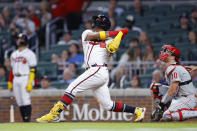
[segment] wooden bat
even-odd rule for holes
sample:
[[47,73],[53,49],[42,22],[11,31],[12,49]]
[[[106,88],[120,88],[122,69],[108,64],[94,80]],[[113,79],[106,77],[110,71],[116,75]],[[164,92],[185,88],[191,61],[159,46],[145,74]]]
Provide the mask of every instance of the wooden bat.
[[14,115],[14,107],[13,100],[14,98],[12,94],[10,94],[10,121],[11,123],[15,122]]

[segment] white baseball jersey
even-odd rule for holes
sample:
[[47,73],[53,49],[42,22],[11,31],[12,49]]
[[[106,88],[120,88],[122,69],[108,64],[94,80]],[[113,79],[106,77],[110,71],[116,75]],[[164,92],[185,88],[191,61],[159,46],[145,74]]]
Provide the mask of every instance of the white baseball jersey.
[[[173,64],[167,67],[169,68],[166,69],[165,76],[167,81],[169,85],[173,82],[176,81],[180,81],[178,82],[183,83],[187,81],[191,80],[191,76],[189,72],[181,65],[175,64]],[[180,97],[184,95],[186,96],[191,95],[195,95],[195,88],[192,82],[190,82],[190,83],[182,85],[179,86],[177,90],[175,98],[176,97]]]
[[[109,110],[112,108],[113,104],[113,102],[110,97],[108,85],[109,79],[109,72],[106,66],[101,66],[108,63],[107,62],[107,61],[109,54],[106,48],[106,46],[111,39],[104,41],[97,42],[93,41],[85,41],[86,37],[87,37],[88,33],[93,33],[93,31],[91,30],[85,30],[82,34],[82,42],[84,54],[84,60],[86,67],[91,67],[88,69],[76,79],[71,83],[65,91],[67,93],[71,94],[75,96],[77,95],[77,93],[83,92],[90,89],[93,90],[93,94],[97,99],[100,104],[107,110]],[[93,65],[97,64],[96,65],[98,66],[91,66]]]
[[84,62],[86,66],[86,67],[90,67],[95,64],[100,65],[107,64],[107,60],[109,55],[108,51],[106,49],[107,44],[111,41],[112,41],[112,39],[108,39],[108,40],[102,42],[100,41],[96,42],[98,41],[85,41],[86,38],[88,33],[95,33],[91,30],[85,30],[82,34],[82,42],[84,54]]
[[37,64],[36,56],[34,53],[34,52],[27,48],[25,48],[25,49],[21,51],[17,50],[13,52],[10,59],[11,59],[11,64],[13,72],[14,77],[13,82],[13,90],[18,106],[23,106],[30,105],[31,103],[30,97],[30,93],[26,91],[26,87],[28,83],[30,70],[30,67],[35,67]]
[[13,74],[15,74],[28,75],[30,71],[30,67],[33,67],[37,65],[37,63],[36,56],[34,52],[27,48],[21,51],[17,50],[12,53],[11,58],[11,65],[13,70]]

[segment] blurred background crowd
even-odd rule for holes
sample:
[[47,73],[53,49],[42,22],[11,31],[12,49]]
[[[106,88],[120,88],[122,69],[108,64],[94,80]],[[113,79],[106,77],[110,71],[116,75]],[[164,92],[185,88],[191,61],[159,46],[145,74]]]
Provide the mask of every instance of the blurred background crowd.
[[[10,54],[17,48],[16,45],[17,34],[21,32],[28,34],[29,44],[29,48],[36,52],[37,57],[39,60],[37,68],[35,84],[35,89],[64,89],[79,75],[85,70],[83,66],[83,51],[81,43],[81,35],[84,30],[91,28],[91,16],[99,14],[104,14],[109,17],[112,25],[110,30],[118,30],[122,28],[127,28],[130,30],[128,34],[122,41],[119,50],[113,56],[109,64],[110,74],[110,79],[109,88],[148,88],[152,80],[163,84],[167,84],[164,77],[165,68],[165,64],[158,61],[157,58],[163,44],[174,44],[182,53],[181,63],[187,65],[197,64],[197,2],[188,0],[140,0],[104,0],[100,1],[96,0],[23,0],[16,1],[12,0],[2,0],[0,3],[0,89],[7,89],[7,84],[10,67]],[[197,82],[196,71],[192,75],[195,86]]]

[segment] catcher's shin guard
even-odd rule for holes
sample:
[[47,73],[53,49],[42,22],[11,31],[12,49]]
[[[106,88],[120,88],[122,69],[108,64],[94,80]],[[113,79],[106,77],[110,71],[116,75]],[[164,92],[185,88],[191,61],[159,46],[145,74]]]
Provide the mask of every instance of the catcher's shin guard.
[[143,120],[145,116],[146,108],[142,108],[136,107],[135,111],[136,119],[133,121],[138,122],[143,121]]
[[40,123],[56,122],[59,122],[60,121],[59,116],[59,115],[65,108],[65,107],[59,100],[55,105],[50,111],[49,113],[45,115],[40,118],[37,118],[36,121]]

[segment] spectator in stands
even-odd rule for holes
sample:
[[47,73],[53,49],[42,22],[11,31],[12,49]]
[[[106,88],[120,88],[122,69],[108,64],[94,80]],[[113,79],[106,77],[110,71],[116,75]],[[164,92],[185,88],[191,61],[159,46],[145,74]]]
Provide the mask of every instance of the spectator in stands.
[[109,20],[110,18],[111,25],[110,30],[116,30],[117,28],[117,30],[121,27],[117,27],[117,23],[114,17],[110,17]]
[[142,29],[139,27],[135,26],[135,20],[133,15],[127,15],[125,23],[125,27],[132,31],[136,31],[140,33],[142,32]]
[[115,10],[117,6],[117,0],[110,0],[108,13],[109,17],[110,18],[114,18],[115,16]]
[[18,16],[15,17],[13,21],[14,21],[17,26],[21,27],[23,31],[21,31],[29,36],[33,34],[36,30],[36,28],[34,22],[28,17],[29,15],[27,10],[23,10],[23,13]]
[[85,28],[88,29],[92,29],[92,21],[91,20],[87,20],[85,23]]
[[143,57],[143,61],[147,61],[145,62],[151,61],[149,62],[155,61],[154,54],[153,46],[149,44],[147,46],[146,44],[146,49]]
[[16,48],[16,43],[17,37],[20,32],[20,30],[13,21],[9,26],[9,29],[8,30],[11,35],[11,44],[15,46]]
[[43,90],[50,89],[56,89],[53,87],[51,87],[51,83],[48,77],[47,76],[43,76],[41,80],[41,85],[40,83],[41,87],[40,89],[45,89]]
[[182,13],[180,17],[179,16],[180,24],[179,28],[185,30],[190,31],[191,29],[191,27],[189,25],[189,14],[187,12],[183,12],[185,13]]
[[68,64],[69,52],[67,50],[63,50],[61,54],[60,60],[58,62],[58,74],[62,74],[62,73],[64,69]]
[[75,75],[69,68],[65,68],[63,73],[62,76],[63,79],[59,81],[63,83],[70,84],[73,80],[74,82],[74,75]]
[[77,65],[75,63],[71,62],[70,62],[68,66],[69,69],[75,74],[77,74]]
[[197,8],[196,7],[192,9],[191,17],[190,22],[191,20],[191,27],[194,29],[196,29],[197,23]]
[[45,25],[51,21],[52,17],[51,13],[49,11],[49,5],[47,1],[42,1],[40,4],[41,19],[41,27],[45,27]]
[[3,17],[1,13],[0,16],[0,28],[4,26],[5,26],[5,22]]
[[139,43],[143,45],[147,45],[152,44],[152,43],[149,38],[146,32],[141,32],[139,38]]
[[109,18],[114,18],[116,15],[117,17],[121,16],[122,13],[123,15],[124,9],[122,8],[117,6],[118,4],[118,0],[110,0],[109,5],[109,9],[105,10],[104,11],[104,12],[108,12]]
[[80,52],[78,53],[83,52],[82,40],[81,37],[78,41],[79,51]]
[[[132,71],[136,70],[135,71],[139,70],[139,68],[140,68],[138,63],[141,62],[141,50],[139,46],[139,43],[138,39],[132,39],[129,45],[130,45],[129,49],[123,54],[122,54],[120,59],[119,62],[118,66],[112,70],[111,74],[111,78],[113,81],[115,77],[117,87],[120,87],[120,80],[122,76],[126,74],[127,76],[129,71],[128,65],[126,65],[126,63],[131,62],[135,62],[137,63],[133,65],[133,67]],[[138,45],[136,46],[131,46],[133,45]],[[138,44],[136,44],[137,42]]]
[[152,82],[149,83],[155,82],[156,83],[161,83],[162,85],[166,85],[167,84],[164,77],[163,72],[162,74],[161,70],[157,69],[153,71],[152,76]]
[[11,63],[9,58],[5,58],[4,63],[5,69],[6,67],[6,69],[8,73],[11,68]]
[[140,0],[134,0],[133,5],[134,11],[133,9],[134,13],[133,11],[134,14],[139,14],[140,16],[144,16],[144,10],[142,6],[142,1]]
[[[68,30],[72,30],[80,28],[79,27],[81,23],[82,25],[83,20],[82,18],[82,14],[87,11],[88,8],[91,4],[91,0],[65,0],[66,11],[67,15],[66,14],[67,26]],[[84,6],[85,1],[86,3]]]
[[70,32],[65,32],[63,35],[63,40],[60,40],[58,43],[58,45],[71,45],[73,43],[79,43],[77,41],[72,39],[72,33]]
[[67,13],[65,5],[64,0],[48,0],[50,1],[50,5],[52,13],[52,17],[53,19],[59,17],[65,17]]
[[14,4],[14,7],[13,14],[18,15],[20,15],[21,14],[23,9],[21,4],[20,1],[16,1]]
[[6,74],[7,76],[7,71],[5,67],[2,65],[0,65],[0,81],[6,81],[7,79]]
[[129,43],[129,47],[132,48],[139,47],[139,40],[136,38],[132,38]]
[[44,47],[45,46],[44,42],[45,44],[45,38],[46,28],[46,24],[50,22],[52,18],[52,16],[50,12],[49,11],[49,5],[47,1],[42,1],[40,4],[40,17],[41,25],[40,29],[37,33],[37,34],[39,38],[39,45]]
[[155,68],[159,68],[163,75],[164,76],[165,76],[165,72],[167,67],[166,64],[158,59],[157,59],[154,66]]
[[197,44],[197,36],[196,32],[192,31],[190,31],[188,35],[189,40],[190,44]]
[[68,62],[72,62],[78,65],[79,64],[83,63],[84,62],[84,58],[83,55],[79,54],[79,48],[78,44],[74,43],[72,44],[71,44],[69,48],[70,56],[68,60]]
[[53,53],[51,57],[51,62],[54,63],[58,64],[59,58],[57,54]]
[[130,82],[131,87],[134,88],[139,88],[141,86],[141,82],[139,77],[136,75],[135,74],[132,78],[132,80]]
[[4,19],[6,27],[7,25],[8,27],[11,22],[12,21],[10,8],[6,7],[4,7],[3,10],[2,15]]
[[34,22],[36,29],[37,32],[39,30],[41,25],[40,18],[36,15],[35,8],[33,5],[31,5],[28,7],[29,15],[30,19]]

